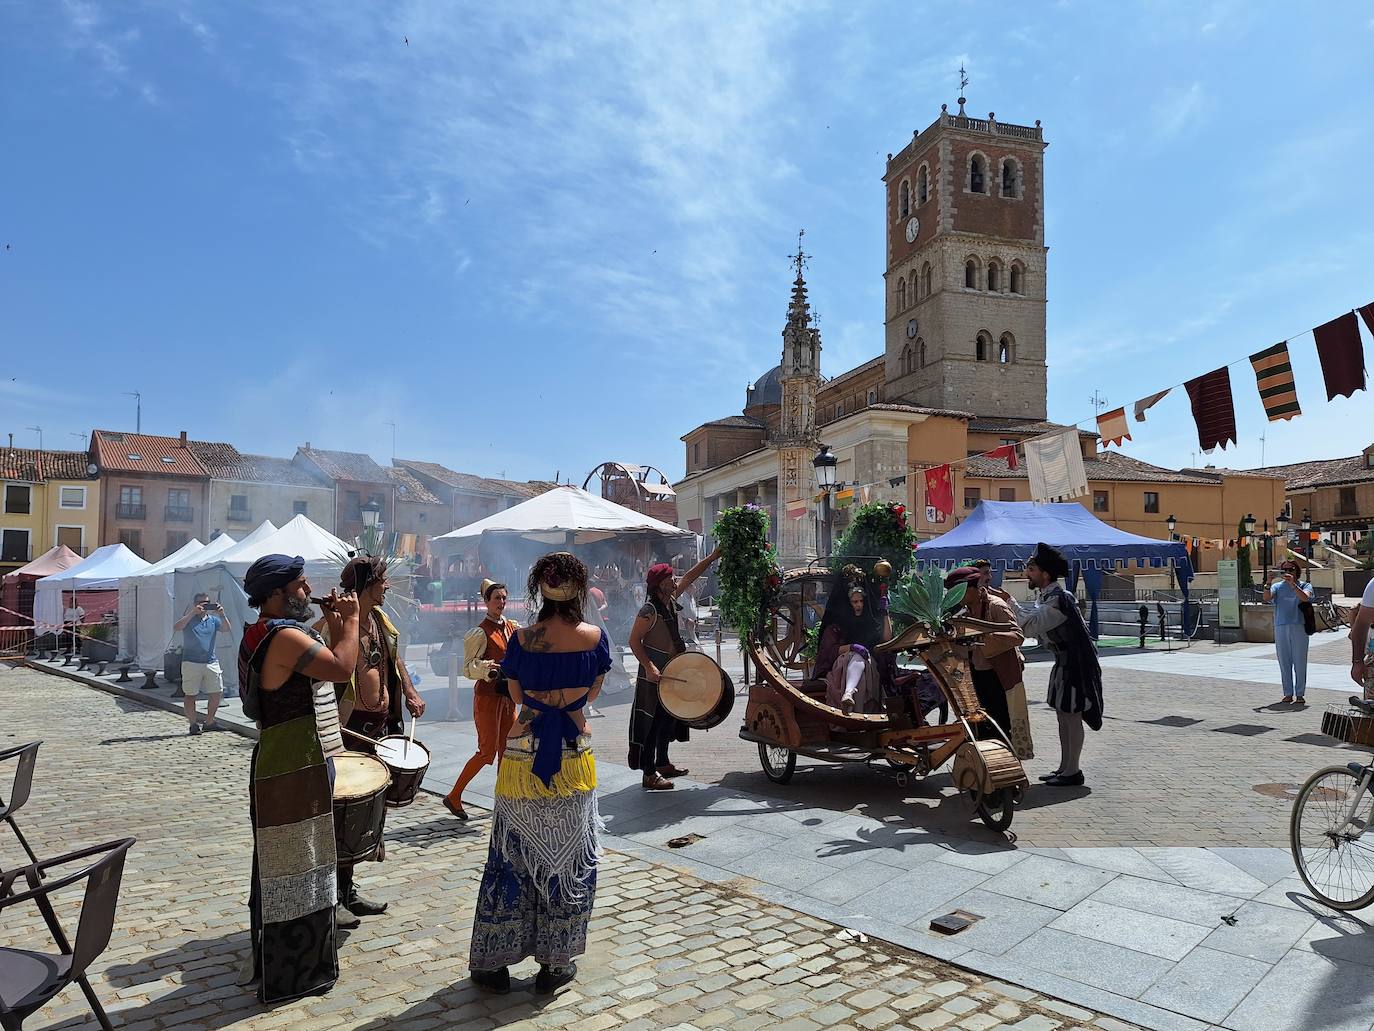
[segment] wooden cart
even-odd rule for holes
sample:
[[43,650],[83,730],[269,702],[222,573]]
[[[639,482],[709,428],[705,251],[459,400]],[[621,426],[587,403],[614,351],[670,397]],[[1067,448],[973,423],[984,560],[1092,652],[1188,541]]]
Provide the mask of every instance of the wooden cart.
[[[846,713],[826,703],[826,682],[812,677],[811,661],[804,655],[808,629],[819,624],[831,578],[828,572],[805,570],[787,573],[779,596],[762,628],[745,642],[749,699],[740,738],[757,743],[764,775],[781,785],[791,780],[798,755],[833,762],[885,762],[895,770],[899,786],[936,771],[952,760],[951,776],[956,787],[971,799],[985,824],[998,832],[1007,828],[1029,782],[1004,727],[998,727],[979,704],[968,669],[952,648],[998,628],[993,624],[965,617],[955,618],[940,635],[931,636],[924,627],[914,626],[878,648],[880,652],[917,654],[941,690],[952,720],[931,726],[905,697],[889,698],[887,713]],[[992,736],[979,741],[975,728],[992,727]]]

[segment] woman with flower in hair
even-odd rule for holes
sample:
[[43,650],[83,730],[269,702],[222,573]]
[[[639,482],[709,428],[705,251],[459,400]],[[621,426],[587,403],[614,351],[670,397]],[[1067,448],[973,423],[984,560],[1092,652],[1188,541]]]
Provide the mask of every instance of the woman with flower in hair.
[[503,994],[510,991],[509,966],[531,956],[540,964],[535,991],[549,995],[576,975],[575,957],[584,951],[594,896],[601,824],[596,801],[596,768],[583,709],[598,695],[611,662],[606,632],[582,620],[589,579],[583,562],[567,552],[547,554],[535,563],[527,580],[531,611],[538,611],[537,621],[510,636],[501,668],[519,712],[499,761],[489,854],[478,894],[470,954],[471,979],[482,989]]

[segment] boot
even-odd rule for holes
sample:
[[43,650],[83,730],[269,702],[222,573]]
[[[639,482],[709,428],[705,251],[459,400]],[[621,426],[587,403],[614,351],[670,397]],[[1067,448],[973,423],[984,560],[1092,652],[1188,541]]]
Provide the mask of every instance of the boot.
[[470,970],[470,979],[481,989],[492,994],[509,994],[511,987],[508,967],[503,967],[493,971]]
[[384,902],[380,903],[369,900],[359,895],[355,887],[351,887],[348,895],[341,903],[356,916],[373,916],[385,913],[389,904]]
[[351,913],[341,902],[335,906],[335,923],[336,929],[345,930],[349,930],[358,928],[361,922],[358,917]]
[[558,988],[571,982],[575,977],[577,968],[575,963],[571,962],[565,967],[556,967],[541,963],[540,969],[536,977],[534,990],[536,994],[547,995],[553,994]]

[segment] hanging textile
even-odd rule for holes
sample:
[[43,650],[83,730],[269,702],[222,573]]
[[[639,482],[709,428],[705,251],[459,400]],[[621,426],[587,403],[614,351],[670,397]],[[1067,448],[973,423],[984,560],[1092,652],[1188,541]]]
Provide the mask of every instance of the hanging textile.
[[1084,495],[1089,490],[1077,429],[1072,428],[1059,433],[1030,439],[1024,442],[1032,499],[1039,502],[1056,502]]
[[872,492],[870,485],[864,485],[861,490],[862,500],[863,504],[867,504],[871,502]]
[[1134,403],[1134,415],[1135,421],[1140,422],[1146,421],[1146,412],[1166,396],[1171,391],[1166,389]]
[[1018,467],[1018,463],[1015,444],[1004,444],[989,452],[984,457],[991,459],[1005,459],[1009,470],[1016,470]]
[[1104,448],[1108,445],[1121,446],[1123,440],[1131,440],[1124,407],[1099,415],[1097,420],[1098,430]]
[[801,519],[807,514],[807,502],[803,499],[791,501],[786,504],[786,514],[789,519]]
[[1287,342],[1285,341],[1250,356],[1250,360],[1255,372],[1258,390],[1269,421],[1287,420],[1302,415],[1297,397]]
[[836,507],[841,509],[849,507],[853,503],[854,497],[854,490],[851,486],[839,490],[835,496],[835,501]]
[[950,466],[946,464],[925,471],[927,506],[933,508],[937,513],[947,516],[952,514],[954,509],[952,480]]
[[1361,306],[1358,310],[1367,328],[1371,334],[1374,334],[1374,302]]
[[1235,443],[1237,436],[1234,408],[1228,367],[1223,367],[1184,383],[1191,401],[1193,415],[1197,426],[1200,449],[1208,454],[1219,446],[1224,449],[1228,443]]
[[1354,311],[1345,314],[1313,330],[1329,402],[1337,396],[1351,396],[1355,391],[1365,389],[1366,384],[1362,344]]
[[888,480],[890,486],[895,488],[906,483],[907,478],[904,474],[903,476],[894,477]]

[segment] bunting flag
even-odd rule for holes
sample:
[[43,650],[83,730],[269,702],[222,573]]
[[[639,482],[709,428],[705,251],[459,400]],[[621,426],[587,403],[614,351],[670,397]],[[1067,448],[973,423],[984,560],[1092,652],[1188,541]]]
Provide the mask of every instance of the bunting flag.
[[1224,449],[1228,443],[1235,443],[1237,435],[1233,400],[1228,366],[1223,367],[1184,383],[1191,401],[1193,415],[1197,426],[1200,449],[1205,453],[1209,453],[1219,446]]
[[801,519],[806,515],[807,509],[807,503],[805,499],[800,499],[787,502],[786,507],[786,514],[789,519]]
[[872,498],[872,493],[870,485],[864,485],[861,489],[862,502],[866,505],[870,503]]
[[891,478],[888,481],[890,487],[895,487],[903,485],[907,482],[907,476],[904,475]]
[[1358,309],[1359,313],[1364,321],[1367,328],[1371,334],[1374,334],[1374,302],[1362,306]]
[[1366,385],[1362,343],[1355,314],[1353,310],[1313,330],[1329,402],[1337,396],[1351,396],[1355,391],[1365,389]]
[[1297,397],[1290,359],[1286,340],[1249,357],[1255,372],[1259,394],[1270,422],[1286,420],[1302,415]]
[[1018,467],[1018,462],[1015,444],[1005,444],[985,454],[985,457],[991,459],[1005,459],[1009,470],[1016,470]]
[[1071,428],[1060,433],[1033,438],[1024,442],[1032,499],[1039,502],[1059,501],[1085,495],[1089,490],[1077,429]]
[[1161,400],[1170,392],[1171,388],[1159,392],[1148,397],[1137,401],[1134,405],[1134,415],[1135,421],[1140,422],[1146,421],[1146,412]]
[[948,464],[925,470],[925,482],[927,501],[927,506],[934,509],[938,513],[944,515],[952,515],[954,509],[953,490],[950,467]]
[[853,502],[855,493],[853,487],[846,487],[838,490],[835,496],[835,501],[836,507],[841,509],[849,507]]
[[1123,440],[1132,440],[1129,430],[1124,407],[1098,416],[1097,422],[1099,435],[1102,440],[1103,446],[1112,445],[1121,446]]

